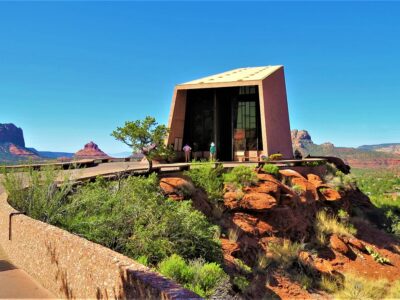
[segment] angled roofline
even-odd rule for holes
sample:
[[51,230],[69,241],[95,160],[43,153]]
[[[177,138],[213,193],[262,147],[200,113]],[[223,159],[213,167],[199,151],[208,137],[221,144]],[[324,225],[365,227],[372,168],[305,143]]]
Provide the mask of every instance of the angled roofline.
[[[178,84],[174,87],[177,89],[186,89],[207,88],[230,87],[236,86],[240,86],[257,85],[265,79],[277,71],[283,69],[283,65],[278,65],[274,66],[252,67],[235,69],[194,80],[184,83]],[[233,75],[239,72],[244,72],[243,76],[237,75]],[[265,73],[260,75],[256,75],[260,73]],[[256,71],[256,73],[252,73],[252,71]]]

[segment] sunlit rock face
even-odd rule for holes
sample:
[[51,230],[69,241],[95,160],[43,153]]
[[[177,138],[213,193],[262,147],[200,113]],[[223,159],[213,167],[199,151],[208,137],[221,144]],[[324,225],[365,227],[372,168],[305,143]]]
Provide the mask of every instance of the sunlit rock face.
[[12,123],[6,124],[4,124],[0,123],[0,143],[10,143],[24,148],[25,147],[25,143],[22,129],[17,127],[13,124]]
[[97,144],[92,141],[84,145],[84,148],[76,152],[74,156],[76,158],[105,158],[109,157],[108,155],[99,148]]

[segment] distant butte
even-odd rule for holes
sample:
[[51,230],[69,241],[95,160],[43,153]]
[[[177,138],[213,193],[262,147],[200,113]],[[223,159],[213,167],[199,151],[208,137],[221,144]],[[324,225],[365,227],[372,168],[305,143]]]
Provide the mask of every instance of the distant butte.
[[92,141],[84,145],[84,148],[80,150],[75,153],[74,158],[82,159],[91,158],[108,158],[109,156],[99,148],[97,144]]

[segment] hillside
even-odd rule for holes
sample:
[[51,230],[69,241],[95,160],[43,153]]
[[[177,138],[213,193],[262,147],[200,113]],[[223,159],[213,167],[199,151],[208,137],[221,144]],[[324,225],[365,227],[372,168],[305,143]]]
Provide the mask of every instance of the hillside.
[[399,154],[400,156],[400,143],[385,143],[387,144],[368,145],[364,145],[357,148],[361,150],[372,151],[376,151],[390,153]]
[[355,168],[366,168],[391,167],[400,166],[400,155],[395,152],[374,150],[373,146],[363,146],[358,148],[344,147],[337,147],[333,144],[328,142],[319,145],[314,143],[309,133],[305,130],[298,130],[296,129],[291,131],[293,146],[294,150],[299,150],[303,156],[311,155],[312,156],[334,156],[343,159],[346,163]]

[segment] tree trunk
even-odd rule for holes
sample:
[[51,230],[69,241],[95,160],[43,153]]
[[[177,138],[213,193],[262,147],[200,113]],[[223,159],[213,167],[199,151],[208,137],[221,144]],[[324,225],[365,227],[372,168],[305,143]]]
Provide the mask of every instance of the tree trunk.
[[150,157],[149,159],[146,155],[146,158],[148,162],[149,165],[148,166],[147,173],[151,173],[152,169],[152,164],[153,166],[152,160]]

